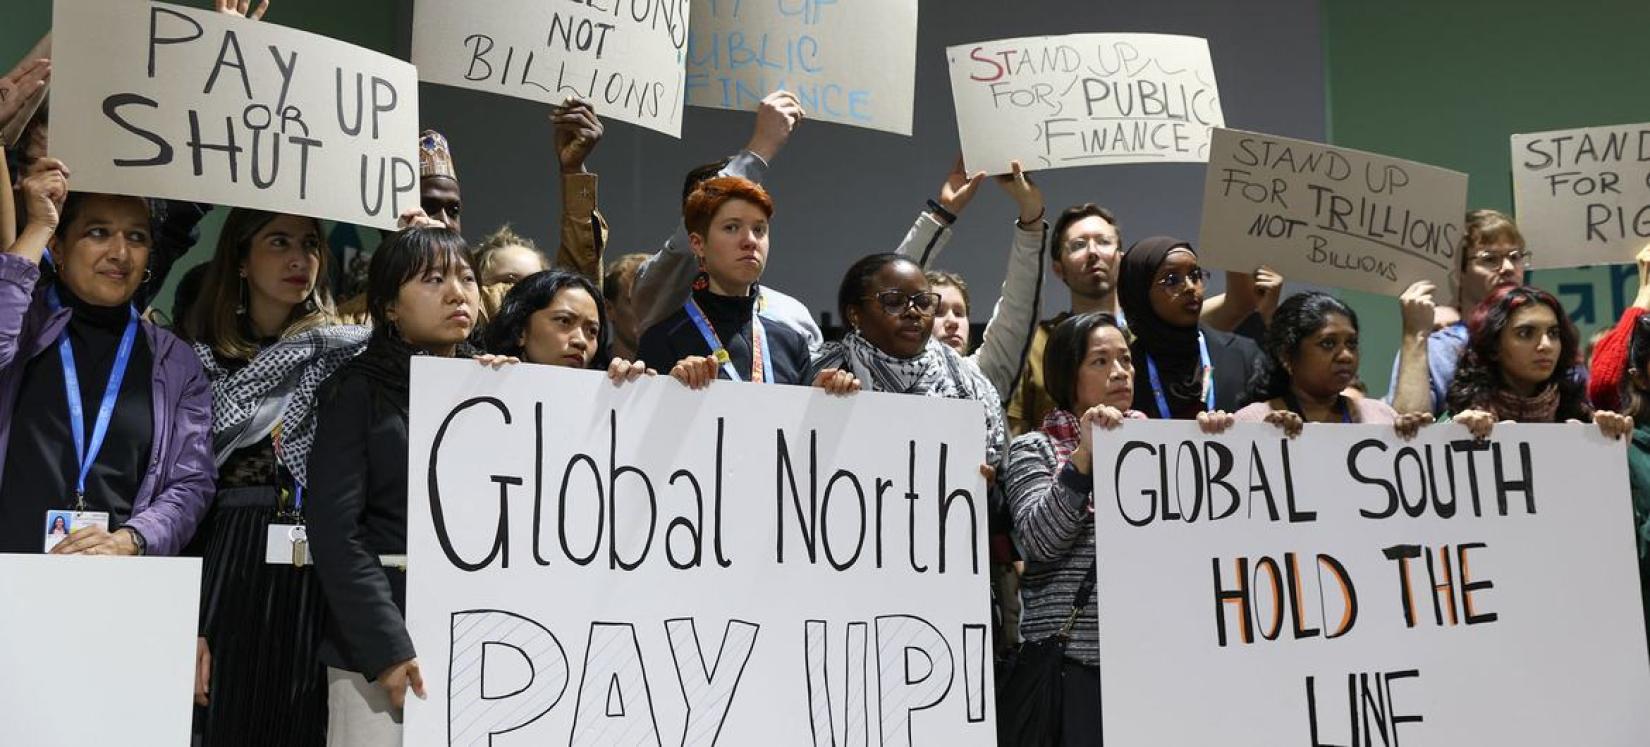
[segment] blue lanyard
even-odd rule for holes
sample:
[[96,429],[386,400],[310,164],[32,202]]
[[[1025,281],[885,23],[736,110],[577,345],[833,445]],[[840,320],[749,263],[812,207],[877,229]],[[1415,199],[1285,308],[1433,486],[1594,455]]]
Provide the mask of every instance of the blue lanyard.
[[[67,328],[59,338],[58,349],[64,378],[70,423],[79,464],[75,492],[77,510],[84,509],[84,496],[86,479],[107,435],[123,379],[128,367],[138,327],[138,315],[134,306],[129,305],[130,317],[120,341],[98,411],[89,444],[85,435],[84,414],[77,368]],[[62,307],[54,287],[47,294],[49,306],[54,312]]]
[[[684,309],[718,362],[730,380],[739,381],[745,380],[732,364],[731,356],[716,334],[712,326],[695,300],[690,297],[684,305]],[[773,383],[773,368],[764,328],[759,315],[753,311],[751,324],[752,328],[753,378],[759,377],[762,383]]]
[[[1200,331],[1198,337],[1201,360],[1205,405],[1206,411],[1215,411],[1215,386],[1212,376],[1213,370],[1205,338]],[[1158,370],[1149,354],[1146,359],[1150,382],[1161,419],[1173,419],[1161,382]]]

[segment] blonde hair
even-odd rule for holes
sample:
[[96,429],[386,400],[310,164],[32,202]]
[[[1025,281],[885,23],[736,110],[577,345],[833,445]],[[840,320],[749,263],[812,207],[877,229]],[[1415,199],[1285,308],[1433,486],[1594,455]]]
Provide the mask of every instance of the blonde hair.
[[549,265],[536,245],[531,239],[523,237],[514,232],[509,223],[489,235],[475,248],[470,264],[478,276],[484,277],[488,272],[494,253],[511,246],[520,246],[531,250],[540,257],[541,269],[549,269]]

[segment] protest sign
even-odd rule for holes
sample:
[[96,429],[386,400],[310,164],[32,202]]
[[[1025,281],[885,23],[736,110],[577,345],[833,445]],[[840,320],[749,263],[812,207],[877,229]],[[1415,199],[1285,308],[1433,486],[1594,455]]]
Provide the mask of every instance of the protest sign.
[[408,745],[486,744],[656,745],[995,745],[992,699],[983,414],[977,402],[866,393],[840,399],[811,388],[718,382],[696,393],[663,375],[616,387],[600,373],[526,364],[491,372],[468,361],[415,361],[409,454],[408,627],[417,648],[430,699],[407,701]]
[[692,106],[753,111],[767,94],[782,89],[795,93],[809,118],[909,135],[912,127],[918,9],[917,0],[694,0],[691,42],[688,47],[687,102]]
[[201,560],[190,558],[127,558],[0,554],[0,685],[0,743],[38,747],[78,747],[114,734],[144,744],[189,745],[192,716]]
[[948,47],[947,51],[955,110],[965,162],[970,171],[1010,172],[1010,161],[1019,160],[1028,171],[1102,164],[1207,161],[1210,128],[1224,126],[1215,75],[1205,39],[1175,35],[1105,33],[1009,39]]
[[71,168],[73,190],[137,195],[254,208],[393,229],[400,210],[417,205],[418,94],[414,69],[405,62],[331,39],[271,24],[166,3],[57,0],[54,4],[54,45],[49,152]]
[[412,58],[423,81],[559,105],[570,96],[588,100],[602,118],[627,122],[675,137],[680,137],[684,65],[690,16],[689,0],[547,2],[543,0],[417,0],[414,7]]
[[1153,421],[1098,435],[1094,465],[1103,715],[1107,745],[1341,745],[1638,745],[1650,731],[1650,677],[1624,446],[1589,425],[1499,425],[1490,440],[1475,440],[1459,425],[1431,426],[1411,442],[1398,439],[1390,426],[1310,425],[1294,440],[1269,425],[1238,426],[1218,438],[1202,435],[1195,423]]
[[1517,221],[1536,268],[1556,268],[1630,262],[1650,240],[1650,123],[1512,135],[1511,140],[1514,191]]
[[1204,265],[1237,271],[1252,271],[1264,263],[1289,280],[1398,296],[1416,280],[1434,281],[1441,304],[1453,300],[1466,207],[1467,175],[1449,170],[1360,151],[1258,133],[1216,129],[1205,185],[1199,256]]

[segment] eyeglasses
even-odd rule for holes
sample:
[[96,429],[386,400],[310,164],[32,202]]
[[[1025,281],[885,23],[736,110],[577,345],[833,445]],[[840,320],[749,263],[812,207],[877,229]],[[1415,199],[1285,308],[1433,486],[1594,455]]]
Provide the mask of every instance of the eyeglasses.
[[1095,236],[1086,236],[1082,237],[1075,237],[1067,241],[1062,245],[1064,253],[1068,254],[1080,252],[1092,246],[1103,249],[1109,247],[1115,248],[1115,243],[1107,237]]
[[1188,282],[1195,286],[1202,286],[1209,276],[1209,273],[1197,267],[1183,275],[1177,272],[1169,272],[1157,281],[1157,285],[1171,292],[1176,291]]
[[926,315],[933,314],[941,299],[940,293],[931,292],[905,293],[895,290],[883,291],[868,299],[876,301],[881,307],[884,312],[892,316],[903,314],[909,308],[914,308],[920,313]]
[[1508,260],[1516,267],[1529,270],[1533,253],[1528,250],[1512,250],[1504,252],[1479,251],[1469,255],[1472,262],[1482,268],[1488,270],[1499,270]]

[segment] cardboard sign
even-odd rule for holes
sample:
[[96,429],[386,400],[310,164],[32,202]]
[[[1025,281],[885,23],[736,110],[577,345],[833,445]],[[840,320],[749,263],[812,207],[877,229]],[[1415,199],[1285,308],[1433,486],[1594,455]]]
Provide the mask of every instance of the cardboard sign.
[[37,747],[76,747],[100,735],[125,735],[141,744],[189,745],[192,717],[201,561],[193,558],[126,558],[0,554],[0,658],[6,672],[0,678],[0,730],[4,743]]
[[690,17],[689,0],[547,2],[543,0],[416,0],[414,13],[412,58],[423,81],[559,105],[570,96],[589,100],[602,118],[627,122],[675,137],[680,137],[684,67]]
[[1027,37],[955,46],[947,49],[954,102],[966,168],[1006,174],[1015,159],[1028,171],[1122,163],[1201,162],[1208,160],[1209,128],[1225,126],[1207,42],[1201,38],[1155,34],[1077,34],[1057,37]]
[[1514,192],[1518,225],[1532,254],[1532,264],[1542,269],[1631,262],[1650,241],[1650,123],[1513,135],[1511,139]]
[[994,745],[986,511],[983,412],[976,402],[862,393],[839,399],[812,388],[721,382],[694,393],[664,375],[616,387],[600,372],[522,364],[490,372],[472,361],[414,361],[409,457],[408,626],[420,657],[429,700],[408,699],[407,745],[503,743],[593,745]]
[[1499,425],[1489,441],[1475,441],[1458,425],[1431,426],[1407,443],[1388,426],[1310,425],[1294,440],[1269,425],[1236,426],[1225,436],[1205,437],[1194,423],[1151,421],[1096,435],[1094,495],[1105,739],[1107,744],[1336,745],[1637,745],[1650,733],[1650,675],[1625,448],[1590,425]]
[[54,4],[54,47],[49,150],[72,169],[71,189],[184,200],[296,214],[393,229],[400,210],[418,205],[418,96],[414,68],[404,62],[342,42],[264,22],[164,3],[57,0]]
[[782,89],[795,93],[809,118],[907,135],[912,131],[918,11],[917,0],[694,0],[687,80],[688,105],[723,109],[754,110],[767,94]]
[[1207,176],[1198,254],[1204,265],[1237,271],[1251,271],[1265,263],[1290,280],[1397,296],[1416,280],[1433,280],[1441,304],[1454,298],[1465,212],[1468,179],[1465,174],[1423,164],[1311,142],[1221,128],[1215,132]]

